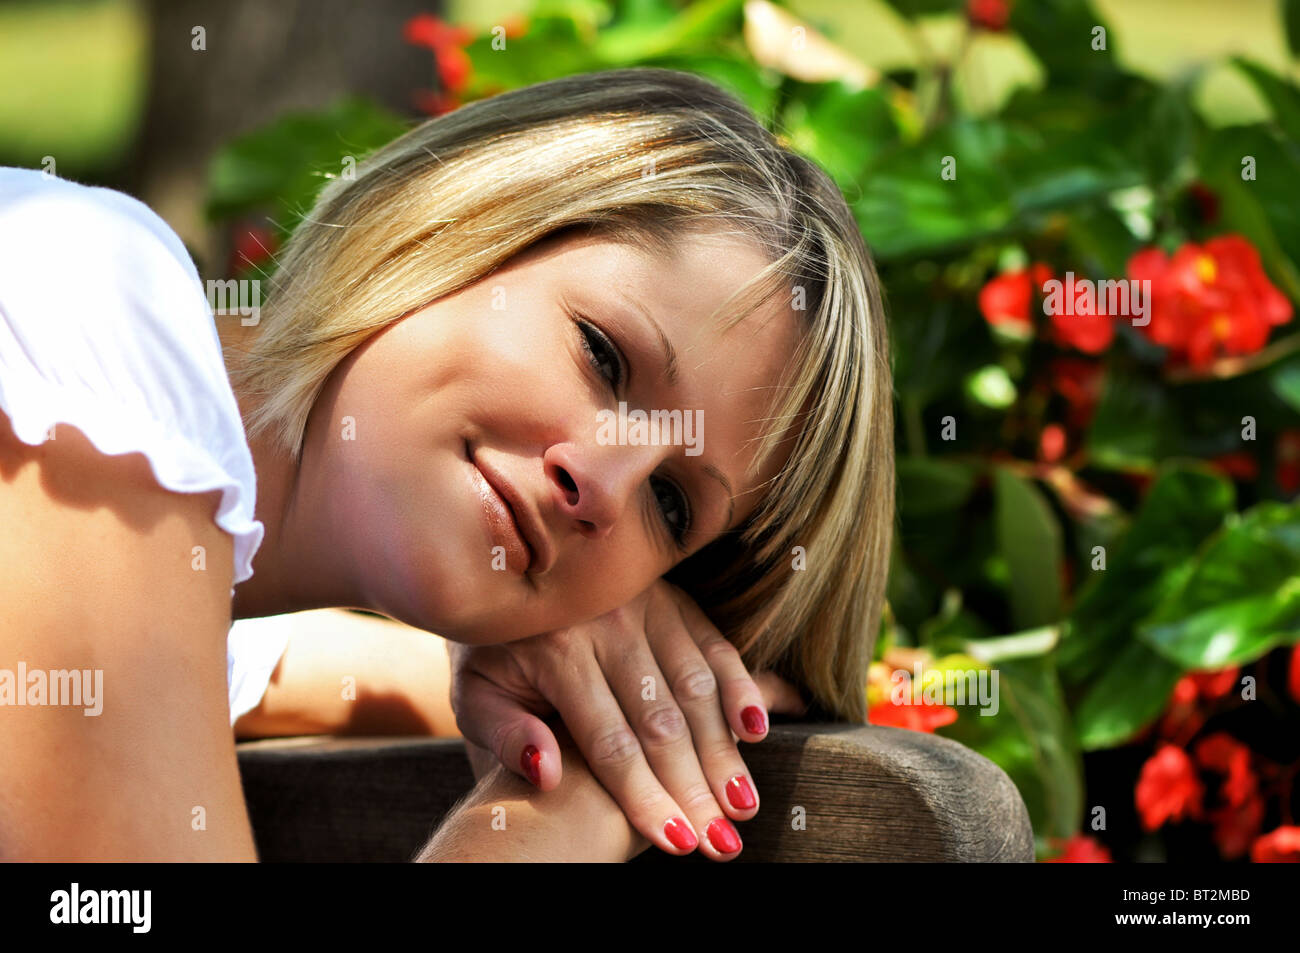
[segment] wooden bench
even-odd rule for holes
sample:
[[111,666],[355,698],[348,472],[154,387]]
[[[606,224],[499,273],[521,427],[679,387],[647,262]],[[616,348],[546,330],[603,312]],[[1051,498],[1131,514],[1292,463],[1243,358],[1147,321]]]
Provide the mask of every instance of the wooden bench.
[[[742,753],[759,789],[763,805],[754,820],[738,825],[746,846],[736,862],[787,861],[926,861],[1025,862],[1034,860],[1032,832],[1025,806],[1011,780],[996,765],[960,744],[938,736],[887,727],[774,721],[768,738],[758,745],[742,745]],[[446,811],[473,786],[473,776],[460,739],[303,737],[245,742],[238,745],[240,768],[260,858],[269,862],[360,861],[408,861],[422,847]],[[696,854],[681,860],[651,849],[634,862],[711,862]]]

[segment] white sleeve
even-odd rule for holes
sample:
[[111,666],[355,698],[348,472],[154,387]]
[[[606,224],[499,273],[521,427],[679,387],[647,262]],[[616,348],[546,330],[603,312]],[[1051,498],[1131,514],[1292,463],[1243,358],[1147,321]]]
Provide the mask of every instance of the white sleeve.
[[220,340],[197,272],[177,235],[143,203],[116,191],[84,186],[31,170],[0,168],[0,404],[19,439],[33,446],[48,440],[53,424],[75,425],[103,454],[144,453],[160,486],[183,494],[222,491],[215,523],[234,538],[233,585],[247,580],[265,528],[254,518],[256,485],[252,458],[221,354]]
[[296,625],[295,614],[240,620],[233,623],[228,636],[228,680],[232,728],[238,718],[258,705],[265,693],[278,662],[283,655]]

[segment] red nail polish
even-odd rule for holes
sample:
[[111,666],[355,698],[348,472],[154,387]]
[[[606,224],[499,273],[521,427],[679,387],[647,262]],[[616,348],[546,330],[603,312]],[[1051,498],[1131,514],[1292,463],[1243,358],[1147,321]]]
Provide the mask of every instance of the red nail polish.
[[684,820],[675,817],[669,819],[664,826],[664,833],[671,844],[680,850],[687,851],[693,850],[697,846],[698,841],[694,833]]
[[540,769],[541,752],[535,745],[529,745],[524,748],[521,758],[521,764],[525,774],[534,785],[540,787],[541,776]]
[[767,730],[767,721],[766,714],[763,709],[757,706],[749,706],[742,711],[741,718],[746,731],[752,734],[764,734]]
[[738,852],[742,845],[739,835],[729,821],[724,818],[717,818],[708,825],[707,835],[711,844],[718,852],[726,854]]
[[731,805],[738,810],[745,810],[755,807],[757,801],[749,780],[744,775],[739,775],[730,779],[726,786],[726,794]]

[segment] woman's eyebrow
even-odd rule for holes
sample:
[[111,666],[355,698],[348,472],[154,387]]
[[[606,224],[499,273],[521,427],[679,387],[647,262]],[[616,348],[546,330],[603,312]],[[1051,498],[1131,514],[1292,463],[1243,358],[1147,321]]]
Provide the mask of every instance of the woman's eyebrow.
[[625,293],[620,293],[620,298],[627,304],[639,312],[653,328],[660,344],[663,355],[663,362],[668,383],[675,386],[678,381],[678,362],[677,353],[668,337],[659,324],[653,318],[646,307],[640,302]]
[[[620,292],[619,297],[629,306],[641,314],[654,330],[660,344],[663,354],[664,372],[669,384],[675,386],[679,379],[677,353],[667,335],[643,304],[624,292]],[[733,486],[725,474],[714,465],[705,463],[701,468],[703,472],[720,483],[726,491],[727,513],[722,525],[724,530],[731,525],[735,503]]]

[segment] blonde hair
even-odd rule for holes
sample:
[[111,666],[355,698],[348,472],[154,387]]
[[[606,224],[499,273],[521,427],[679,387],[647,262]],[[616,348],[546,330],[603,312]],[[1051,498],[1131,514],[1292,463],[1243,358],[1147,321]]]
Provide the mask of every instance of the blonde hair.
[[240,398],[250,441],[263,435],[297,461],[309,413],[330,372],[365,339],[414,310],[473,283],[526,248],[564,229],[579,228],[665,252],[683,229],[707,222],[743,234],[765,249],[771,264],[738,294],[727,328],[765,302],[778,299],[794,304],[803,332],[748,479],[794,427],[799,429],[788,461],[745,524],[683,561],[667,577],[691,594],[754,670],[772,669],[799,684],[827,714],[864,722],[866,674],[882,609],[894,519],[892,389],[886,329],[878,279],[856,224],[836,185],[815,164],[783,147],[739,101],[704,79],[679,71],[639,68],[564,77],[477,101],[411,130],[357,165],[355,179],[331,181],[283,249],[256,335],[232,360],[231,381]]

